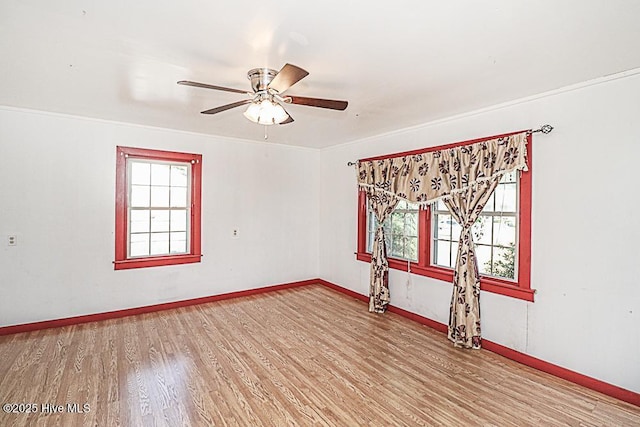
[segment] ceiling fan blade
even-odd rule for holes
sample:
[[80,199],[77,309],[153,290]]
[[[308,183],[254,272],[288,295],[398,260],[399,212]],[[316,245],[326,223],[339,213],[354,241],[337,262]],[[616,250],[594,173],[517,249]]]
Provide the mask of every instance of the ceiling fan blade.
[[284,100],[289,103],[323,108],[338,110],[345,110],[348,105],[347,101],[334,100],[315,98],[295,96],[287,96]]
[[282,125],[294,122],[294,120],[289,114],[287,119],[280,123],[278,124]]
[[250,92],[245,91],[247,90],[242,90],[224,87],[195,82],[191,81],[182,80],[177,82],[177,84],[183,85],[203,88],[231,92],[235,93],[248,94],[253,94]]
[[249,99],[248,100],[244,100],[225,105],[211,109],[200,112],[203,114],[214,114],[228,110],[234,108],[251,103],[253,101]]
[[283,93],[283,92],[309,74],[306,70],[291,64],[287,63],[282,68],[278,73],[273,79],[268,86],[269,89],[273,89],[279,93]]

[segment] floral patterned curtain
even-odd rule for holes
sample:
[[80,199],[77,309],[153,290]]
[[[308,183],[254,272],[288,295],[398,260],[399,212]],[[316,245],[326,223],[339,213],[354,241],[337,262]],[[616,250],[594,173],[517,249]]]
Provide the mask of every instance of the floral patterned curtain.
[[[527,131],[467,145],[420,153],[404,154],[377,160],[364,160],[357,163],[359,187],[366,191],[370,200],[375,196],[381,199],[385,195],[418,204],[423,208],[440,199],[444,201],[453,215],[463,226],[455,273],[449,336],[456,345],[478,348],[480,343],[479,286],[477,266],[471,233],[463,227],[468,222],[473,223],[503,174],[516,170],[527,170],[526,146]],[[379,250],[372,255],[372,268],[370,296],[375,312],[384,311],[387,303],[375,306],[376,297],[381,302],[389,296],[387,278],[388,265],[384,250]],[[374,273],[374,261],[380,267],[377,271],[382,275],[380,280]],[[390,204],[395,207],[398,200]]]
[[374,312],[381,313],[385,311],[390,299],[388,283],[388,272],[389,268],[386,253],[386,247],[383,223],[391,214],[398,203],[399,198],[394,195],[383,193],[379,194],[371,189],[367,189],[367,196],[372,210],[376,216],[377,224],[373,243],[370,276],[369,311]]
[[448,337],[456,346],[468,348],[481,348],[480,307],[479,303],[480,289],[480,280],[472,232],[472,227],[479,216],[488,200],[500,181],[500,176],[495,176],[490,179],[468,188],[464,192],[454,193],[449,199],[445,199],[444,202],[454,218],[462,228],[460,236],[454,274],[452,300],[451,298]]

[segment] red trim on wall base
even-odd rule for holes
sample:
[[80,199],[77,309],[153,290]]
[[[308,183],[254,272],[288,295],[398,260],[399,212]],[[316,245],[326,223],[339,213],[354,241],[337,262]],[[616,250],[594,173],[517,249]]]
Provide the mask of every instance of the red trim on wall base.
[[447,325],[433,320],[419,315],[405,310],[391,305],[389,305],[387,309],[390,312],[398,314],[404,317],[434,329],[445,334],[448,332],[448,327]]
[[[430,327],[442,333],[447,333],[447,325],[419,315],[392,305],[387,305],[387,311],[398,314],[409,319]],[[319,278],[318,283],[354,298],[368,303],[369,299],[366,295],[363,295],[346,288],[340,286]]]
[[369,298],[365,295],[361,294],[351,290],[321,279],[318,279],[318,283],[337,291],[359,300],[369,303]]
[[2,327],[0,327],[0,336],[38,330],[79,324],[97,321],[112,319],[178,308],[229,299],[247,296],[319,283],[319,279],[306,280],[288,283],[252,289],[210,296],[133,308],[79,316]]
[[[509,348],[485,339],[482,339],[482,345],[483,349],[530,367],[612,397],[640,407],[640,394],[596,379],[545,361]],[[389,312],[395,313],[446,334],[448,329],[447,325],[391,305],[387,307]],[[360,300],[368,301],[368,297],[321,279],[317,282],[330,288]]]
[[637,406],[640,406],[640,394],[596,379],[556,365],[523,353],[514,350],[496,343],[482,339],[482,348],[507,358],[525,365],[571,382],[599,392]]

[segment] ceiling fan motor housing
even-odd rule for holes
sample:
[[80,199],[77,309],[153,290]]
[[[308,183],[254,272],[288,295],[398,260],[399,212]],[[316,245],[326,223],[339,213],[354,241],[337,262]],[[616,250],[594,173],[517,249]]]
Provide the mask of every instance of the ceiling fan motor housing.
[[266,68],[256,68],[248,71],[247,76],[251,83],[252,88],[254,92],[265,91],[270,83],[278,73],[277,71],[272,69]]

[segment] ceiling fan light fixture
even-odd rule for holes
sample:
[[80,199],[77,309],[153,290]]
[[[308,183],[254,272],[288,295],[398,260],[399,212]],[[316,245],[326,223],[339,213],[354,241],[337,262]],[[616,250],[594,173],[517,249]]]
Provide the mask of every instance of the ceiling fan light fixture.
[[269,99],[263,99],[260,101],[252,102],[244,113],[244,116],[251,121],[263,125],[268,125],[279,124],[286,120],[289,116],[282,106],[280,104]]

